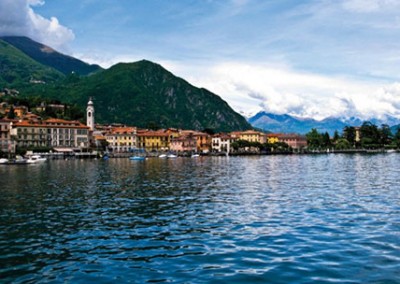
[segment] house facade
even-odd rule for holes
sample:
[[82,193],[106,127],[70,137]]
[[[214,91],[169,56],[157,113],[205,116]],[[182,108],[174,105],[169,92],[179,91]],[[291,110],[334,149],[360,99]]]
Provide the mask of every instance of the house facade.
[[18,147],[50,147],[57,148],[55,147],[72,148],[85,148],[89,147],[89,127],[77,121],[70,121],[59,119],[49,119],[47,120],[24,120],[14,123],[12,126],[11,134],[14,138]]
[[137,131],[136,127],[118,127],[110,130],[105,136],[106,140],[108,143],[108,147],[111,151],[118,152],[129,152],[137,148],[137,136],[136,138]]
[[0,151],[4,153],[15,153],[15,141],[12,139],[11,134],[12,125],[16,122],[16,120],[4,119],[0,119]]

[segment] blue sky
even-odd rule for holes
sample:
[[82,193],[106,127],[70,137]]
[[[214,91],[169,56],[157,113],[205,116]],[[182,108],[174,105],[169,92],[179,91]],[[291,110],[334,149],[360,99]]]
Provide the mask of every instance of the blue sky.
[[236,110],[246,114],[253,114],[261,110],[277,113],[287,113],[298,116],[320,118],[331,116],[357,116],[365,118],[389,115],[400,117],[400,0],[312,0],[308,1],[292,0],[170,0],[4,0],[0,1],[0,34],[22,34],[89,62],[108,67],[118,62],[130,62],[146,59],[159,63],[177,75],[200,87],[205,87],[221,96]]

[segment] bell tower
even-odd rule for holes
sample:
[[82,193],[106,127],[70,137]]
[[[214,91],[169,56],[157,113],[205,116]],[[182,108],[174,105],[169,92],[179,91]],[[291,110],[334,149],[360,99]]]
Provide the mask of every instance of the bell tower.
[[87,125],[93,132],[95,125],[95,121],[94,116],[95,112],[93,103],[92,98],[93,97],[90,97],[88,102],[86,112],[87,110]]

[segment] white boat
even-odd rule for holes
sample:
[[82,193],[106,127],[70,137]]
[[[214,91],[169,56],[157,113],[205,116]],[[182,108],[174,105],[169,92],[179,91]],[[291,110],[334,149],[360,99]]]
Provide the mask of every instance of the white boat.
[[39,155],[31,155],[33,156],[29,156],[27,160],[26,159],[27,163],[31,163],[30,164],[43,162],[47,160],[47,158],[42,157]]
[[191,158],[196,158],[201,156],[198,154],[193,154],[192,153]]
[[167,155],[166,154],[162,154],[157,157],[161,158],[167,158]]
[[177,158],[177,155],[172,154],[168,154],[167,157],[168,158]]
[[4,164],[9,162],[9,160],[4,158],[1,158],[0,160],[0,164]]

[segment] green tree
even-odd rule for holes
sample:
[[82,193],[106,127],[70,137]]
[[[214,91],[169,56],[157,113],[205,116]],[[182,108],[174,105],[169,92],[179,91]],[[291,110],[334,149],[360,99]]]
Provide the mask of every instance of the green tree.
[[320,149],[323,144],[323,138],[321,134],[314,128],[310,130],[310,132],[306,134],[307,143],[309,148],[312,149]]
[[333,145],[332,144],[329,133],[327,132],[325,132],[322,136],[322,144],[324,147],[329,148]]
[[355,142],[356,136],[356,132],[355,127],[349,126],[345,126],[343,130],[343,138],[347,140],[352,146],[355,146],[356,140]]
[[365,121],[360,128],[361,139],[361,143],[362,147],[367,148],[377,148],[381,146],[381,135],[379,130],[377,126],[372,123],[368,121]]
[[348,140],[344,138],[340,138],[342,139],[338,139],[335,145],[335,149],[338,150],[344,150],[351,149],[352,147],[352,146]]
[[340,138],[340,137],[339,133],[336,129],[333,136],[333,140],[332,138],[333,142],[334,142],[338,141]]
[[393,139],[393,135],[391,131],[389,126],[386,124],[382,124],[380,131],[380,142],[383,146],[391,144],[391,143]]
[[397,148],[400,148],[400,128],[398,128],[395,135],[394,134],[393,141]]

